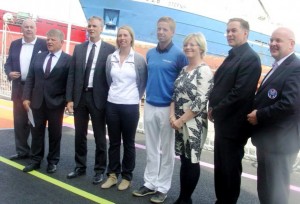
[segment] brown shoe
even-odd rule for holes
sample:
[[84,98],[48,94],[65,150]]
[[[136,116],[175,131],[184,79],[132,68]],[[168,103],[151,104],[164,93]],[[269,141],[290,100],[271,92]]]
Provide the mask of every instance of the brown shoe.
[[122,179],[120,184],[118,186],[118,190],[120,190],[120,191],[128,189],[131,183],[131,182],[125,179]]
[[115,185],[117,184],[117,179],[116,174],[112,173],[110,173],[108,178],[101,186],[101,188],[106,189],[110,188]]

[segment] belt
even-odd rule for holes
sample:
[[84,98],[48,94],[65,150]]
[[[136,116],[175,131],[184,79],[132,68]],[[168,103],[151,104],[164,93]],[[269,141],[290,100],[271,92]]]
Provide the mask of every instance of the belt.
[[88,87],[84,89],[85,92],[89,92],[93,91],[93,88],[92,87]]

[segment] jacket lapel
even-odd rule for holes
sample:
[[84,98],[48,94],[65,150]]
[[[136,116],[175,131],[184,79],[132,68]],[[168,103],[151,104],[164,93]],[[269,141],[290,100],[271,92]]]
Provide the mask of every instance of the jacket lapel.
[[81,67],[83,76],[84,76],[86,64],[86,60],[87,52],[89,41],[87,41],[87,42],[83,44],[83,52],[81,56],[82,56],[81,62],[82,60],[82,65]]
[[264,84],[260,86],[257,92],[258,93],[262,90],[267,87],[267,85],[273,81],[275,79],[285,72],[289,70],[288,69],[287,67],[294,59],[296,57],[295,54],[290,55],[287,59],[283,61],[270,77],[263,83]]

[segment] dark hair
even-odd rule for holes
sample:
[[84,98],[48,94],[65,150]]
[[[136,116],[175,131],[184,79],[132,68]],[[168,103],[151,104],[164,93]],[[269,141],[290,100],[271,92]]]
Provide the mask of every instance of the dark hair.
[[240,22],[241,27],[249,32],[250,29],[249,24],[247,21],[241,18],[233,18],[229,19],[229,20],[227,24],[231,23],[229,22],[234,22],[235,21]]

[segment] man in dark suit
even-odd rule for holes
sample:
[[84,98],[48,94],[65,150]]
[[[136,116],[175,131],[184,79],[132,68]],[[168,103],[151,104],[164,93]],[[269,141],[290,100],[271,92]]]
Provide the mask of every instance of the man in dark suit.
[[258,180],[257,187],[260,203],[265,204],[287,204],[289,196],[290,174],[298,152],[300,148],[300,79],[300,61],[294,53],[295,39],[294,32],[287,28],[281,27],[273,31],[270,41],[270,52],[275,61],[273,68],[264,79],[256,94],[254,102],[254,110],[248,116],[248,121],[253,125],[254,129],[252,136],[252,143],[257,147],[257,160],[258,164],[257,173]]
[[261,71],[261,64],[259,56],[252,50],[247,42],[249,31],[249,25],[247,21],[239,18],[232,18],[227,24],[227,39],[228,43],[232,48],[229,52],[229,54],[215,74],[214,79],[214,87],[209,98],[209,107],[208,116],[210,120],[214,122],[215,133],[214,150],[214,155],[215,191],[218,204],[232,204],[237,202],[240,193],[240,189],[242,169],[242,159],[244,155],[244,147],[249,137],[249,130],[251,127],[247,120],[247,115],[251,110],[254,97]]
[[32,134],[32,141],[31,150],[32,154],[31,163],[23,169],[24,172],[28,172],[40,168],[40,164],[44,156],[45,131],[47,120],[48,122],[49,152],[47,158],[48,163],[47,172],[53,174],[56,170],[56,166],[60,158],[60,145],[62,133],[62,123],[64,111],[66,103],[65,95],[67,79],[71,60],[71,56],[63,52],[62,48],[64,40],[64,35],[62,31],[56,29],[52,29],[47,32],[47,43],[48,51],[36,55],[31,64],[24,88],[23,97],[23,102],[24,108],[28,111],[32,110],[34,120],[34,124],[31,130]]
[[70,179],[77,177],[86,173],[87,151],[87,133],[89,118],[91,118],[96,146],[94,170],[96,174],[93,179],[93,184],[99,184],[103,179],[103,175],[106,169],[106,157],[107,159],[105,116],[105,108],[108,92],[108,88],[105,71],[106,61],[108,55],[114,52],[115,47],[101,40],[100,35],[103,29],[103,20],[99,17],[93,16],[88,21],[88,25],[87,30],[89,34],[89,41],[83,43],[75,46],[68,78],[66,99],[67,99],[67,110],[72,113],[74,110],[75,134],[75,158],[76,166],[74,170],[66,176]]
[[30,147],[28,144],[28,140],[30,133],[30,127],[28,121],[27,113],[24,108],[22,103],[22,99],[23,89],[27,75],[30,63],[33,58],[33,56],[40,52],[47,51],[46,41],[42,39],[36,38],[36,26],[35,22],[31,19],[27,19],[23,21],[21,26],[21,30],[23,34],[23,38],[13,41],[10,46],[9,50],[9,54],[6,62],[4,68],[9,80],[12,80],[12,93],[11,98],[13,102],[14,129],[15,136],[16,154],[10,157],[11,160],[19,159],[23,159],[28,157],[30,153]]

